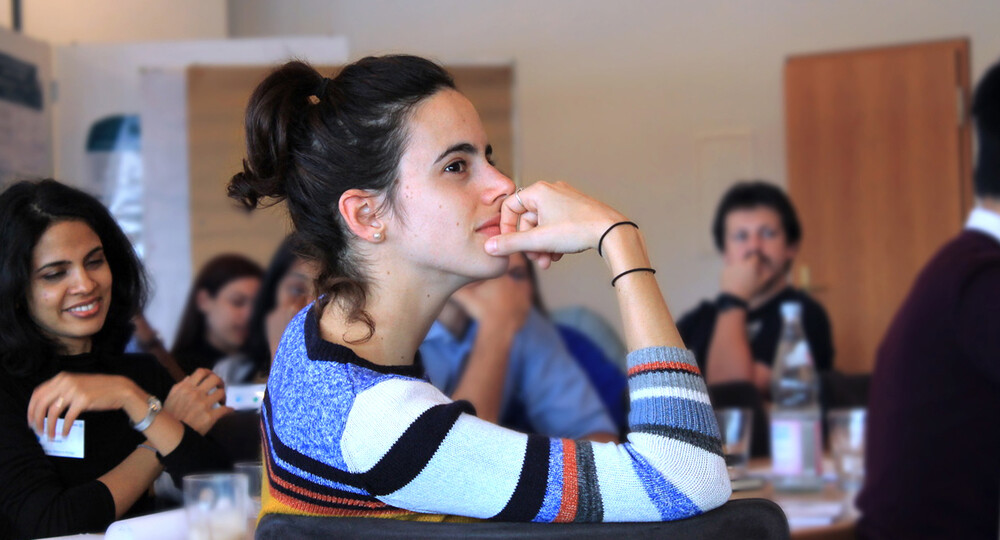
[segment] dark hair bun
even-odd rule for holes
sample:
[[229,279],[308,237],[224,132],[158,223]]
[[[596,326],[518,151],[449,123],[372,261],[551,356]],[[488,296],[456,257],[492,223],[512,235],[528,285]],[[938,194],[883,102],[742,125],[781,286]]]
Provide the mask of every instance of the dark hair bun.
[[251,209],[260,205],[262,199],[269,198],[276,203],[288,195],[284,182],[294,165],[296,147],[309,135],[304,128],[302,121],[309,116],[314,103],[310,100],[324,79],[314,68],[300,61],[291,61],[276,69],[263,80],[250,97],[245,117],[247,156],[243,161],[243,171],[233,176],[227,190],[229,195]]

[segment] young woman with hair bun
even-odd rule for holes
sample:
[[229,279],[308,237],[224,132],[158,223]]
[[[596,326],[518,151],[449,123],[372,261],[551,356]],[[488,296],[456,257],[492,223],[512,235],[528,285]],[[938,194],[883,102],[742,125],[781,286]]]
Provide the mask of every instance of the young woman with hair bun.
[[[456,88],[449,74],[435,63],[411,55],[359,59],[329,80],[301,61],[284,64],[264,80],[253,93],[246,114],[247,158],[229,186],[230,194],[250,207],[285,200],[300,240],[320,266],[317,301],[299,313],[286,328],[272,366],[262,413],[265,469],[262,512],[445,521],[475,518],[508,521],[660,521],[689,517],[724,504],[731,492],[714,415],[693,355],[684,348],[656,282],[641,233],[624,215],[562,183],[540,182],[520,190],[493,166],[489,142],[474,107]],[[630,432],[623,444],[553,439],[511,431],[478,419],[467,402],[453,402],[423,379],[417,349],[448,297],[463,285],[504,273],[509,255],[523,250],[544,269],[565,254],[597,249],[605,261],[622,314],[629,354],[631,403]]]

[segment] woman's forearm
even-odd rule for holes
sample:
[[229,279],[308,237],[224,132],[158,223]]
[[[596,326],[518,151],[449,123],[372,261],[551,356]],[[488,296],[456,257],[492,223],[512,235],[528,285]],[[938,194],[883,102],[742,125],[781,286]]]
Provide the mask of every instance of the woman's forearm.
[[115,504],[115,519],[121,518],[150,487],[154,481],[163,471],[163,467],[152,450],[143,447],[139,447],[118,465],[98,478],[100,482],[106,485],[111,494]]
[[[640,271],[623,275],[615,284],[615,290],[622,318],[626,344],[629,351],[656,346],[685,347],[653,273],[648,271]],[[602,244],[602,252],[612,278],[634,268],[647,268],[651,266],[643,237],[636,227],[620,226],[609,231]]]

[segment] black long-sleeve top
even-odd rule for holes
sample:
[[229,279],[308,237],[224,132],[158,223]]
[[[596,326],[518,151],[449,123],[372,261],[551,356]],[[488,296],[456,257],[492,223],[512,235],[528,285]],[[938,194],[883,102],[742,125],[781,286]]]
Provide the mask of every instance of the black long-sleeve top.
[[[0,538],[53,536],[85,532],[103,531],[115,518],[115,505],[110,491],[98,478],[122,462],[146,438],[130,426],[127,415],[123,411],[87,412],[78,417],[85,422],[84,455],[83,459],[46,456],[27,420],[27,409],[33,389],[56,373],[21,378],[0,372]],[[165,401],[174,381],[152,356],[129,354],[113,357],[84,354],[59,358],[57,364],[60,371],[127,376],[146,391]],[[177,448],[166,456],[159,456],[161,462],[175,479],[196,472],[228,469],[232,465],[224,450],[186,425],[183,437]],[[127,514],[134,515],[152,510],[152,498],[146,493],[135,503]]]

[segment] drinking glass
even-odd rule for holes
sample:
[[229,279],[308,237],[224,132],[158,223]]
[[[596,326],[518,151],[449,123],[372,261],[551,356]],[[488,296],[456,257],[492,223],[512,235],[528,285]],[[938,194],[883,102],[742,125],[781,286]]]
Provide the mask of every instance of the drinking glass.
[[184,504],[188,521],[188,540],[244,540],[248,538],[249,529],[247,525],[248,491],[248,479],[244,473],[218,473],[210,474],[189,475],[183,478]]
[[852,408],[848,409],[834,409],[827,413],[829,445],[833,462],[837,472],[838,483],[843,490],[853,492],[859,490],[863,483],[865,471],[864,462],[864,451],[865,445],[864,436],[866,412],[866,408]]
[[248,519],[255,522],[261,510],[261,499],[262,477],[263,470],[262,463],[258,461],[249,461],[247,462],[239,462],[234,465],[235,472],[246,475],[248,479],[248,493],[249,497],[248,510]]
[[720,431],[724,457],[729,475],[731,480],[741,479],[745,476],[749,459],[752,422],[752,408],[722,408],[714,410]]

